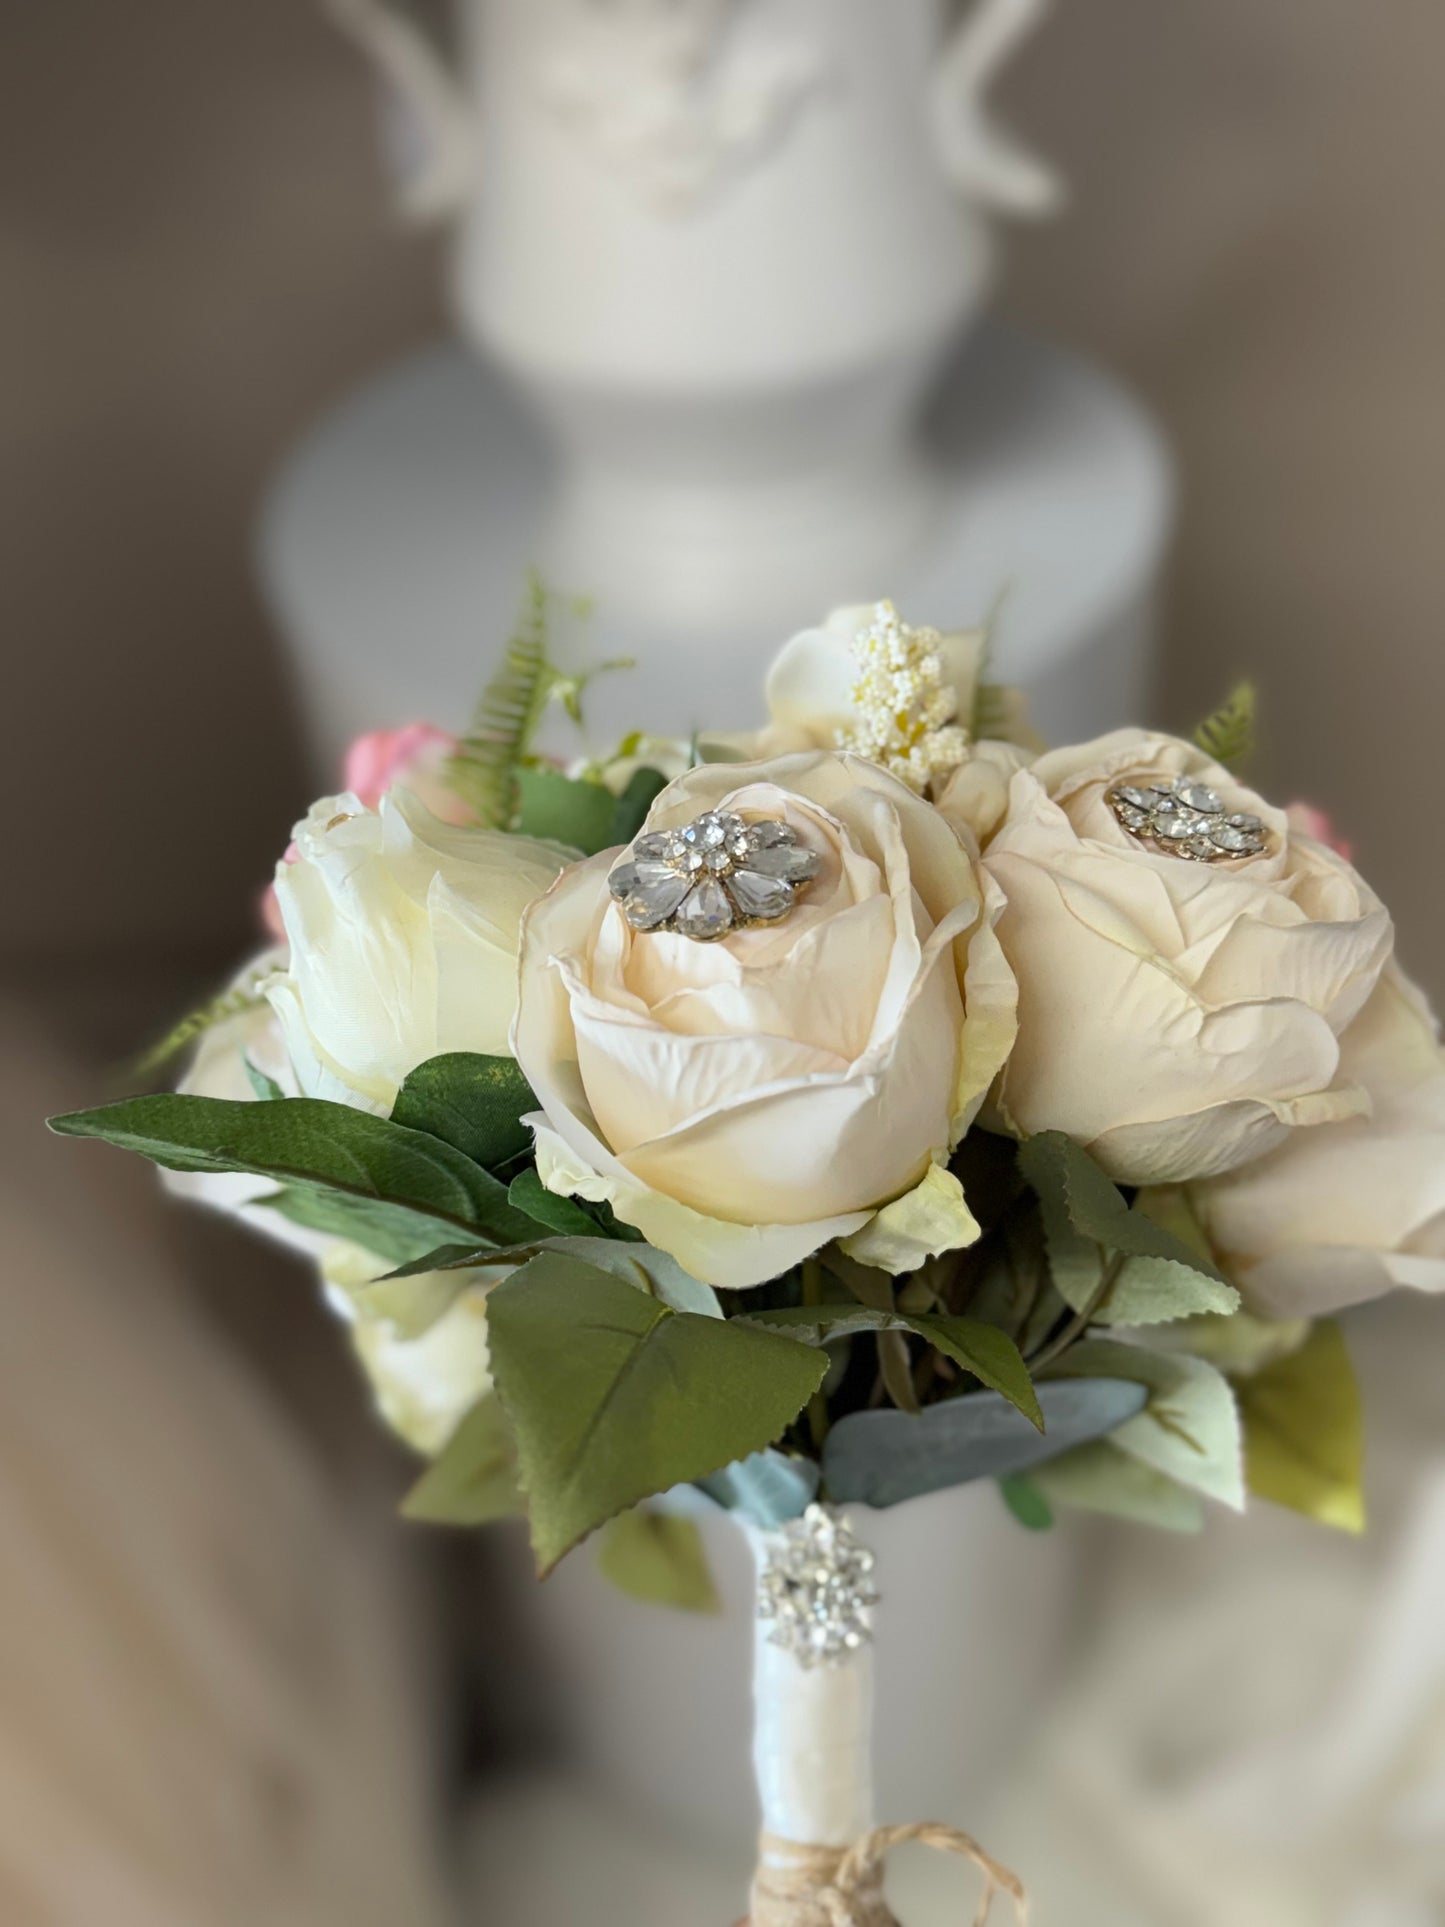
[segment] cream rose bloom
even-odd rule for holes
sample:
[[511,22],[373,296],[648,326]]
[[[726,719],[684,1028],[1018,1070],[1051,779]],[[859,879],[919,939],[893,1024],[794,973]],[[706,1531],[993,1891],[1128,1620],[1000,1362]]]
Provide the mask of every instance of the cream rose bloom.
[[[1391,920],[1373,893],[1342,857],[1292,830],[1288,820],[1188,742],[1127,729],[1084,745],[1050,752],[1008,774],[1005,812],[990,833],[985,805],[1000,768],[985,771],[968,798],[963,771],[945,793],[939,807],[988,835],[982,862],[1007,898],[998,933],[1019,983],[1019,1037],[993,1095],[999,1117],[1015,1133],[1062,1130],[1091,1151],[1117,1181],[1146,1184],[1214,1175],[1267,1152],[1298,1127],[1322,1125],[1367,1110],[1369,1100],[1341,1058],[1339,1039],[1375,987],[1393,946]],[[1259,815],[1270,837],[1262,855],[1221,864],[1183,860],[1134,839],[1114,817],[1105,793],[1118,782],[1144,785],[1186,774],[1221,792],[1230,808]]]
[[1272,1154],[1237,1171],[1190,1188],[1191,1199],[1221,1260],[1252,1306],[1274,1318],[1314,1317],[1381,1295],[1398,1284],[1428,1291],[1445,1291],[1445,1059],[1435,1021],[1419,991],[1392,966],[1341,1040],[1342,1071],[1369,1093],[1373,1114],[1296,1135]]
[[1013,1041],[1015,989],[993,929],[1001,902],[965,840],[894,778],[861,759],[815,752],[750,766],[705,766],[676,781],[658,798],[647,828],[673,828],[712,808],[785,821],[821,860],[820,874],[783,920],[702,945],[678,934],[634,932],[607,890],[614,851],[572,868],[525,916],[515,1053],[543,1108],[534,1122],[539,1172],[550,1189],[603,1200],[697,1277],[715,1285],[745,1287],[777,1275],[834,1237],[854,1237],[858,1256],[898,1268],[977,1234],[956,1182],[940,1164],[973,1115]]
[[454,1051],[505,1054],[515,1006],[518,928],[523,910],[555,879],[567,856],[549,844],[481,829],[445,825],[405,791],[392,791],[371,812],[350,794],[319,801],[295,830],[296,860],[277,866],[275,890],[290,949],[289,965],[266,984],[301,1093],[387,1114],[407,1073],[434,1055]]

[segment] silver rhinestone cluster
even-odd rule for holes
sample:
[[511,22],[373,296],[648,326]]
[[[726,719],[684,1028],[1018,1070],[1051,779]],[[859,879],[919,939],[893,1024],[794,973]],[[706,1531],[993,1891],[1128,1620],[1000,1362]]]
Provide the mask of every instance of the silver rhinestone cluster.
[[1251,813],[1229,812],[1223,798],[1212,788],[1187,776],[1143,786],[1121,784],[1108,792],[1105,799],[1119,822],[1133,836],[1183,859],[1211,862],[1255,856],[1266,850],[1267,833],[1261,818]]
[[875,1557],[858,1539],[844,1516],[816,1503],[781,1529],[780,1542],[769,1547],[759,1578],[758,1616],[771,1627],[768,1641],[790,1653],[805,1668],[843,1663],[872,1639],[872,1607],[879,1602],[872,1581]]
[[776,922],[789,913],[798,894],[815,878],[821,863],[817,854],[798,846],[795,832],[784,822],[768,819],[750,822],[731,812],[707,812],[681,828],[641,835],[609,874],[609,887],[630,925],[638,931],[674,931],[697,941],[715,941],[736,928]]

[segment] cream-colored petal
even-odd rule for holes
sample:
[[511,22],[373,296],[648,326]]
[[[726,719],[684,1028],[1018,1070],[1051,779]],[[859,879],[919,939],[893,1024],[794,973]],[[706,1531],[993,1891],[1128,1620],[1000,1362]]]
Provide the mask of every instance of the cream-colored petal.
[[967,1205],[961,1182],[944,1167],[934,1162],[914,1189],[877,1212],[861,1230],[842,1241],[844,1251],[858,1261],[897,1276],[918,1269],[927,1258],[972,1244],[980,1235],[980,1227]]

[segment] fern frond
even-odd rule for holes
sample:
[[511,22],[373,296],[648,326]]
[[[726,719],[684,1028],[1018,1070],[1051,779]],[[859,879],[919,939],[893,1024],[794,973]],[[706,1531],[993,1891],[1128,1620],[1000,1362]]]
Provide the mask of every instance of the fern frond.
[[548,625],[548,594],[537,573],[530,572],[525,604],[516,628],[505,649],[502,665],[485,689],[469,729],[460,740],[448,767],[447,782],[486,828],[509,829],[517,810],[517,769],[528,750],[553,690],[554,676],[547,659]]
[[1247,757],[1255,746],[1256,697],[1253,684],[1242,680],[1226,699],[1194,732],[1194,741],[1206,754],[1227,767],[1232,767]]
[[175,1059],[197,1038],[224,1022],[264,1006],[266,1000],[259,987],[261,979],[258,974],[189,1012],[160,1040],[140,1055],[131,1066],[134,1075],[148,1075]]

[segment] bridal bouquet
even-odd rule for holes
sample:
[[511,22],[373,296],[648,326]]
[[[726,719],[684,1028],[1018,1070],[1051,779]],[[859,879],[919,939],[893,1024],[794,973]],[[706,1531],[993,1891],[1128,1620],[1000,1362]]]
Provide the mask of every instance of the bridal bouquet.
[[[1209,1501],[1239,1510],[1248,1490],[1349,1530],[1361,1526],[1359,1401],[1333,1311],[1397,1285],[1445,1286],[1445,1062],[1428,1008],[1394,961],[1391,918],[1314,813],[1266,802],[1235,773],[1251,734],[1244,690],[1188,741],[1133,728],[1057,750],[1031,739],[1015,694],[984,681],[984,635],[909,628],[888,604],[842,611],[786,645],[768,677],[769,722],[755,737],[625,742],[610,760],[563,769],[533,748],[544,707],[579,690],[549,665],[540,596],[466,738],[417,727],[359,743],[345,788],[299,822],[266,906],[277,939],[184,1034],[200,1044],[180,1094],[144,1096],[53,1122],[148,1155],[185,1191],[313,1251],[388,1421],[430,1461],[407,1504],[414,1517],[471,1524],[525,1511],[541,1573],[600,1528],[603,1564],[629,1590],[694,1608],[712,1600],[694,1515],[721,1507],[752,1535],[760,1557],[757,1755],[766,1836],[752,1903],[755,1927],[887,1921],[877,1865],[898,1831],[870,1832],[866,1758],[873,1570],[843,1506],[884,1507],[967,1480],[992,1479],[1025,1526],[1076,1506],[1187,1531]],[[926,1836],[976,1858],[989,1893],[1018,1884],[961,1834]]]

